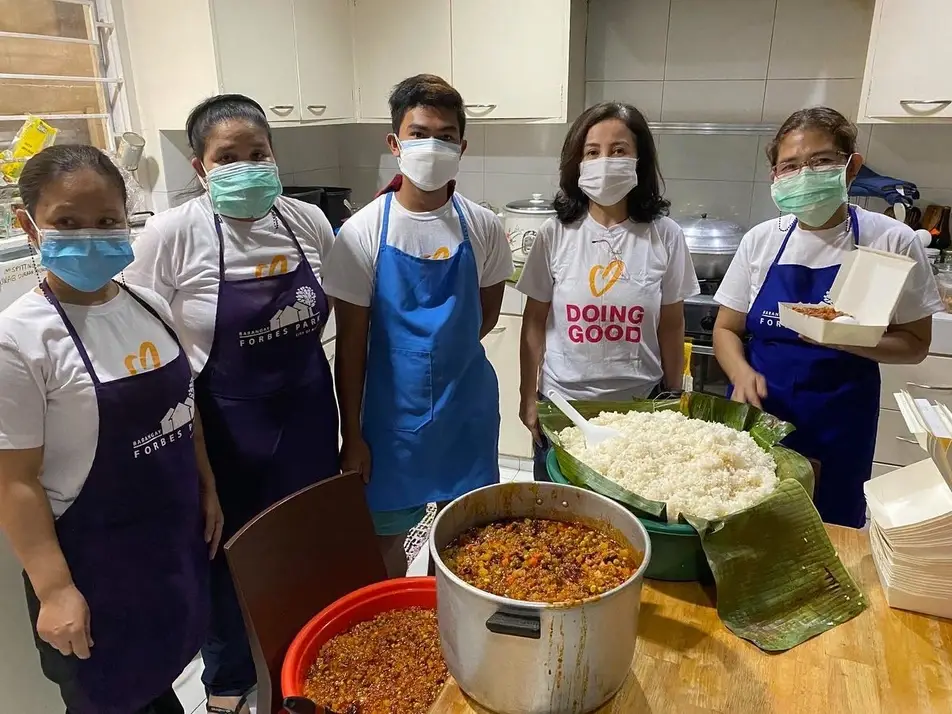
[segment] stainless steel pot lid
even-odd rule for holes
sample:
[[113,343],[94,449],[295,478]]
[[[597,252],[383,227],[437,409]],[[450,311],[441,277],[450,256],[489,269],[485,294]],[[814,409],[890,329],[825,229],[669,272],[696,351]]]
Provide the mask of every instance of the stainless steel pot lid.
[[530,199],[519,200],[506,204],[505,210],[511,213],[535,215],[554,215],[555,211],[552,201],[545,199],[541,193],[533,193]]
[[744,227],[732,221],[708,217],[705,213],[698,217],[693,217],[677,220],[683,230],[690,252],[695,253],[722,254],[731,254],[735,253],[746,231]]

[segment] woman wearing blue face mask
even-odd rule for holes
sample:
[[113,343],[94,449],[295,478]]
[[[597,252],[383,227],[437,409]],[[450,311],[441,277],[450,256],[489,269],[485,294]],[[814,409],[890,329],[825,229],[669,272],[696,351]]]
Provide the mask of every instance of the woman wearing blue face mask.
[[209,554],[216,551],[222,523],[212,475],[205,456],[188,361],[172,329],[169,305],[151,290],[126,288],[112,280],[132,261],[124,179],[105,155],[91,146],[54,146],[29,159],[18,182],[24,206],[16,213],[48,273],[37,288],[0,312],[0,524],[23,567],[27,596],[43,673],[58,686],[70,714],[182,714],[171,685],[201,645],[207,628]]
[[[196,379],[196,401],[203,414],[210,461],[219,478],[219,495],[225,516],[225,540],[258,513],[300,489],[339,472],[338,415],[329,365],[320,338],[332,307],[322,288],[324,262],[334,238],[329,222],[318,207],[283,197],[266,116],[257,102],[239,95],[222,95],[202,102],[190,115],[185,128],[194,156],[192,163],[205,194],[151,219],[135,245],[136,261],[125,273],[129,281],[152,288],[169,301]],[[238,602],[223,553],[212,564],[213,623],[202,651],[209,712],[247,712],[246,698],[257,680]]]
[[[871,476],[880,398],[880,363],[915,364],[925,359],[931,340],[931,316],[943,309],[923,248],[911,229],[896,220],[847,204],[847,189],[864,161],[856,150],[856,129],[845,117],[831,109],[820,107],[795,112],[783,125],[767,150],[772,169],[772,196],[783,216],[754,227],[744,238],[715,298],[721,304],[713,336],[716,357],[733,384],[733,399],[758,406],[795,425],[797,430],[783,443],[820,463],[822,471],[814,501],[824,521],[859,528],[866,522],[862,484]],[[847,253],[859,245],[909,256],[917,260],[889,326],[878,347],[827,347],[809,343],[779,324],[778,302],[822,303]]]

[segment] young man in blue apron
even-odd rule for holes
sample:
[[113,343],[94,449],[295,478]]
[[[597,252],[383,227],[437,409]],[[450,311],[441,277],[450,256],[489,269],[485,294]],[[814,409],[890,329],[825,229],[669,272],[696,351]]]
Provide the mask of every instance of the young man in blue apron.
[[359,470],[367,483],[367,496],[391,577],[407,572],[403,543],[409,529],[423,518],[427,502],[443,503],[498,480],[499,399],[496,376],[480,342],[497,322],[505,281],[513,271],[510,249],[498,217],[455,192],[455,180],[466,144],[464,106],[459,93],[437,76],[421,75],[400,82],[390,97],[393,132],[387,140],[401,172],[379,196],[344,224],[327,263],[325,290],[338,301],[336,381],[342,424],[342,468]]
[[[773,175],[772,195],[781,212],[792,215],[762,223],[746,234],[715,298],[721,304],[713,337],[716,357],[733,384],[733,398],[764,409],[797,427],[783,444],[820,463],[821,469],[814,500],[824,522],[854,527],[865,524],[864,482],[871,476],[880,401],[880,363],[913,364],[925,359],[931,339],[931,315],[943,309],[922,246],[911,229],[891,218],[848,205],[847,189],[863,162],[856,150],[856,128],[836,111],[823,107],[799,111],[787,120],[768,149]],[[823,303],[845,255],[859,245],[910,256],[918,261],[904,288],[890,326],[876,348],[820,346],[779,325],[778,302]]]

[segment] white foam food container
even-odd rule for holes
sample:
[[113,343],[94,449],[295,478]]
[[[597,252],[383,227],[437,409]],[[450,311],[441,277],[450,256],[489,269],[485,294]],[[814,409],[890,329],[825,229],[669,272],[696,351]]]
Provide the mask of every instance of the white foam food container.
[[829,293],[829,299],[835,309],[854,318],[858,324],[836,323],[796,312],[793,307],[821,307],[821,305],[805,305],[797,303],[779,303],[780,324],[820,344],[865,347],[876,347],[890,322],[892,314],[899,300],[907,278],[916,261],[912,258],[894,253],[859,247],[844,259]]

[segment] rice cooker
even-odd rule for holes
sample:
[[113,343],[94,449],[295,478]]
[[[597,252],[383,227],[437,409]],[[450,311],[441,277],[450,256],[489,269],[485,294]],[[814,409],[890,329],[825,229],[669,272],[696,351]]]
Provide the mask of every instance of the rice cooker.
[[517,267],[522,266],[525,262],[539,229],[545,221],[556,215],[552,202],[544,198],[542,193],[533,193],[530,199],[519,200],[507,204],[504,209],[502,215],[513,260]]

